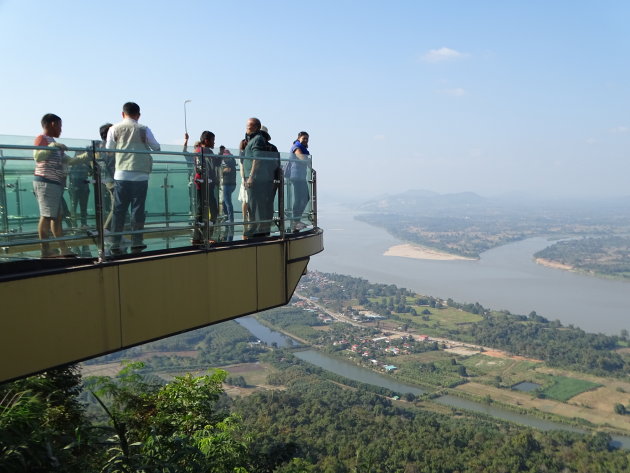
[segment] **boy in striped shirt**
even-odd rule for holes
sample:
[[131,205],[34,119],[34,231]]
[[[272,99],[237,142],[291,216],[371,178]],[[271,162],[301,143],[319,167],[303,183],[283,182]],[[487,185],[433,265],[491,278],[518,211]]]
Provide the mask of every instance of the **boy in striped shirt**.
[[[33,184],[39,207],[40,217],[38,228],[38,234],[42,244],[42,257],[46,258],[58,256],[58,254],[50,249],[49,243],[45,241],[49,238],[50,231],[56,239],[62,237],[62,197],[66,181],[66,175],[65,166],[87,161],[89,157],[87,153],[83,153],[80,157],[71,158],[64,153],[67,149],[65,145],[56,142],[55,138],[60,136],[62,128],[62,121],[60,117],[54,114],[47,114],[42,117],[41,122],[43,133],[36,137],[33,145],[50,148],[45,150],[34,150],[35,168]],[[75,256],[68,247],[65,241],[59,241],[60,255],[68,257]]]

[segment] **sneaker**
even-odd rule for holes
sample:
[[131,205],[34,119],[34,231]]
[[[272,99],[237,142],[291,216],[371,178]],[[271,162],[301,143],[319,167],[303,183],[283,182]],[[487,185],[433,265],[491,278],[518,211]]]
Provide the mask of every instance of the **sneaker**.
[[140,245],[135,245],[131,247],[131,253],[136,254],[141,252],[147,248],[147,245],[143,244],[138,244]]

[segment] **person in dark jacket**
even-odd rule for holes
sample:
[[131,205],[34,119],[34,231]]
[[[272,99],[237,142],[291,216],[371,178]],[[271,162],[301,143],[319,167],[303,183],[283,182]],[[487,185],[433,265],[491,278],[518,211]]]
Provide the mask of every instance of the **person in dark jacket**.
[[244,151],[244,157],[249,159],[244,159],[245,175],[248,176],[245,186],[248,192],[248,202],[251,221],[257,222],[248,226],[243,238],[262,237],[269,236],[273,215],[274,174],[276,166],[277,147],[275,152],[271,149],[267,138],[268,134],[263,132],[261,123],[258,118],[250,118],[247,123],[246,132],[248,141]]

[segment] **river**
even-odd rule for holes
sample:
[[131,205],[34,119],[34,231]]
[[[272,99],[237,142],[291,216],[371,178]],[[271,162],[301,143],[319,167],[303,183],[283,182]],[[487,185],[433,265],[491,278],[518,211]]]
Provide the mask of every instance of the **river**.
[[[347,378],[367,384],[383,387],[402,394],[407,393],[418,395],[422,394],[426,391],[418,387],[400,383],[390,377],[339,359],[327,355],[318,351],[311,349],[294,353],[298,358],[326,370]],[[496,418],[546,431],[551,430],[561,430],[573,432],[584,433],[584,430],[568,425],[540,419],[520,414],[494,406],[476,402],[449,395],[444,395],[432,401],[458,409],[464,409],[488,415]],[[250,331],[253,335],[269,345],[274,343],[281,347],[293,346],[298,345],[296,341],[259,323],[256,319],[250,316],[245,316],[234,320]],[[613,445],[630,449],[630,437],[618,436],[613,436]]]
[[572,324],[590,332],[601,332],[611,335],[630,328],[630,283],[594,277],[541,266],[533,262],[533,254],[551,244],[546,238],[532,238],[502,246],[482,253],[479,260],[436,261],[387,256],[382,255],[389,247],[402,243],[382,229],[354,219],[355,212],[337,205],[330,205],[319,209],[318,216],[319,224],[324,230],[325,251],[311,258],[308,269],[362,277],[372,282],[394,284],[410,289],[424,295],[453,299],[458,302],[477,302],[490,309],[505,309],[518,314],[529,314],[532,310],[551,320],[558,319],[565,325]]

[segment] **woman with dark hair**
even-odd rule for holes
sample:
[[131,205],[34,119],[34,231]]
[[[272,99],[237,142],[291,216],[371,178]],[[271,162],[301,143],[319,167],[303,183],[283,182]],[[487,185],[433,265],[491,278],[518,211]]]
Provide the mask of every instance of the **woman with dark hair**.
[[[222,180],[221,184],[222,192],[222,210],[224,215],[227,219],[228,223],[233,224],[234,220],[234,212],[233,208],[232,195],[236,187],[236,162],[230,151],[224,146],[220,146],[220,155],[222,158],[221,172],[222,170]],[[232,241],[233,239],[234,227],[230,225],[226,229],[225,241]]]
[[[207,130],[202,132],[199,141],[195,143],[194,151],[199,155],[203,152],[209,167],[208,171],[209,181],[209,194],[208,205],[212,227],[208,236],[209,243],[215,243],[216,239],[214,235],[218,213],[218,191],[220,178],[218,172],[221,161],[221,157],[214,157],[214,153],[212,149],[215,145],[215,134]],[[195,190],[196,203],[195,208],[195,226],[192,241],[192,245],[199,245],[204,243],[203,226],[204,228],[203,215],[203,168],[200,156],[195,156],[193,180],[192,184]],[[187,152],[188,134],[185,134],[184,151]]]
[[285,168],[285,177],[290,183],[292,187],[293,193],[292,218],[291,231],[299,231],[307,226],[301,222],[302,215],[310,198],[306,178],[308,163],[310,156],[308,149],[309,135],[306,131],[300,131],[290,150],[293,155]]

